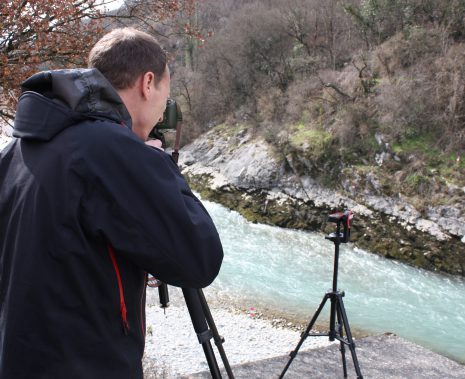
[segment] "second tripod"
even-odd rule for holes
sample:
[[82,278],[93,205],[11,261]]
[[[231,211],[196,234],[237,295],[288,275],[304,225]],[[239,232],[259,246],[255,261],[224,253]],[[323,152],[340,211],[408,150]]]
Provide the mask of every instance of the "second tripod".
[[[314,315],[308,325],[295,349],[290,354],[290,358],[279,378],[283,378],[287,370],[307,337],[312,336],[328,336],[330,341],[336,340],[340,341],[340,351],[342,356],[342,360],[344,377],[347,378],[347,367],[345,353],[345,345],[349,348],[351,353],[354,366],[358,379],[363,379],[355,350],[355,344],[353,340],[343,301],[344,292],[337,289],[339,257],[339,244],[348,242],[350,237],[350,222],[353,216],[351,210],[330,215],[328,221],[336,223],[337,227],[336,232],[324,237],[333,242],[335,246],[333,281],[332,289],[328,290]],[[329,331],[326,333],[310,333],[323,308],[328,300],[330,300],[331,306],[330,310]],[[346,336],[344,338],[344,331]]]

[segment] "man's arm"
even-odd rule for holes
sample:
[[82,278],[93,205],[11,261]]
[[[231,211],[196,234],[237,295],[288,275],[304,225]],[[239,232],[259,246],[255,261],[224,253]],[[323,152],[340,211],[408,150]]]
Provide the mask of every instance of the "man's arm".
[[79,170],[86,183],[87,192],[83,209],[85,226],[94,236],[104,236],[117,252],[168,284],[184,287],[200,288],[209,285],[219,272],[223,256],[222,246],[216,229],[209,215],[199,200],[193,195],[186,182],[171,158],[164,152],[145,145],[127,129],[105,123],[105,125],[90,126],[100,130],[92,130],[90,141],[86,142]]

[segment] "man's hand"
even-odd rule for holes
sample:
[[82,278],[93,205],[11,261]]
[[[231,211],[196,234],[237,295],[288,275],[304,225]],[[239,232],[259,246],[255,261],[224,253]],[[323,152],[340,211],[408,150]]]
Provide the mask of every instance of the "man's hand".
[[163,151],[165,150],[162,147],[162,141],[157,139],[152,139],[148,140],[144,143],[150,146],[154,147]]

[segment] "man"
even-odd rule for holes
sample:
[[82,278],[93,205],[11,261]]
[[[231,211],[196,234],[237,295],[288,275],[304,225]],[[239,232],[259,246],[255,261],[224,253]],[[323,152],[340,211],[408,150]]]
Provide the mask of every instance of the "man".
[[143,354],[145,331],[145,289],[147,272],[169,284],[182,287],[199,288],[209,285],[218,273],[223,255],[220,240],[211,219],[199,201],[192,193],[170,157],[164,152],[145,143],[150,130],[163,114],[169,93],[170,77],[165,54],[152,37],[135,29],[125,28],[112,31],[96,44],[89,56],[89,69],[48,71],[36,74],[24,82],[16,113],[14,139],[0,155],[0,379],[38,378],[142,378],[141,358]]

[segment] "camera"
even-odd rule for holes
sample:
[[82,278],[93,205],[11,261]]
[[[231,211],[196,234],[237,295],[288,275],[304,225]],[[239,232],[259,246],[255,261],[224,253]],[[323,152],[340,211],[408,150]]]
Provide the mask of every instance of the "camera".
[[[336,241],[340,243],[345,243],[349,242],[350,238],[350,227],[351,229],[350,223],[353,217],[353,212],[349,210],[346,210],[342,212],[337,212],[329,215],[327,221],[332,222],[337,224],[337,229],[336,233],[332,233],[328,236],[326,238],[332,241]],[[342,225],[343,230],[341,233],[341,226]]]
[[162,147],[165,148],[166,144],[163,132],[161,130],[177,129],[178,125],[183,119],[181,109],[178,103],[173,99],[168,99],[167,102],[166,108],[164,112],[162,120],[156,124],[152,130],[149,134],[149,138],[154,139],[159,139],[162,143]]
[[164,112],[162,120],[156,124],[154,128],[161,129],[176,129],[179,121],[182,121],[182,113],[179,104],[173,99],[168,99],[167,102],[166,108]]

